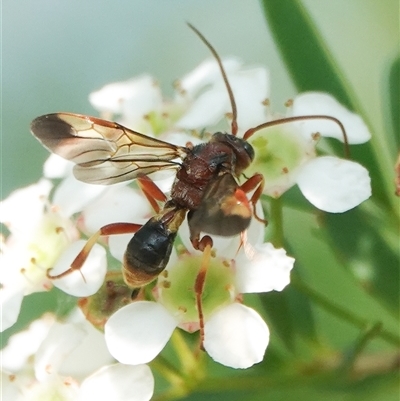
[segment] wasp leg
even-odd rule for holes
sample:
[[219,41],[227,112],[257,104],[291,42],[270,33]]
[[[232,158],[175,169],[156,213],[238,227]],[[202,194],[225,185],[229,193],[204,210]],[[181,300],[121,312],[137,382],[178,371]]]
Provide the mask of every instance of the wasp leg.
[[158,201],[163,203],[167,203],[167,197],[151,179],[146,176],[144,176],[137,179],[138,184],[144,194],[152,207],[157,214],[162,210],[157,202]]
[[200,269],[197,275],[194,288],[196,296],[196,303],[198,314],[199,319],[200,341],[200,349],[205,350],[203,345],[204,341],[204,317],[202,303],[202,296],[204,288],[206,277],[207,272],[210,261],[213,243],[211,238],[208,236],[204,236],[199,242],[201,246],[203,252],[203,256],[201,264]]
[[250,199],[253,207],[253,214],[256,219],[260,222],[264,224],[268,224],[268,221],[259,217],[256,212],[256,203],[260,198],[262,194],[264,186],[264,178],[262,174],[255,174],[241,185],[240,189],[246,193],[250,192],[255,189],[253,194]]
[[52,275],[49,273],[51,269],[47,270],[47,277],[51,279],[58,279],[66,276],[76,270],[80,270],[87,258],[91,250],[99,238],[100,236],[121,234],[134,233],[140,229],[143,225],[131,223],[113,223],[104,226],[100,228],[97,232],[90,237],[82,249],[71,264],[70,268],[62,273],[56,275]]

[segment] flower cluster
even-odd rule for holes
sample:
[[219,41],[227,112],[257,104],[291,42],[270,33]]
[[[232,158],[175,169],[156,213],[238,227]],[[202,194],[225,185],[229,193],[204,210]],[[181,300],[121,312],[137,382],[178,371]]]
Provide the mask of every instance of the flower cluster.
[[31,323],[28,329],[12,336],[7,345],[1,352],[2,364],[2,394],[6,400],[23,401],[32,400],[41,400],[88,401],[94,398],[101,399],[148,401],[152,397],[154,386],[154,379],[149,367],[145,365],[130,366],[116,363],[108,351],[103,334],[85,320],[79,310],[74,310],[65,322],[58,322],[53,315],[47,314]]
[[[107,269],[106,244],[112,257],[108,258],[112,265],[123,259],[124,251],[131,235],[112,236],[95,245],[81,269],[51,281],[46,273],[52,267],[51,275],[57,275],[67,270],[85,242],[82,238],[91,235],[104,225],[121,221],[142,224],[152,215],[150,206],[137,188],[125,183],[108,186],[84,184],[74,178],[70,164],[53,155],[45,164],[44,179],[29,187],[18,190],[1,203],[0,220],[11,231],[4,243],[1,255],[1,304],[4,312],[2,330],[14,325],[24,296],[32,292],[49,290],[53,285],[76,297],[88,297],[97,292],[104,281]],[[46,386],[56,385],[64,399],[75,399],[68,394],[105,394],[108,390],[101,385],[113,381],[125,388],[119,373],[127,371],[136,386],[146,383],[143,400],[151,396],[152,377],[145,365],[160,353],[177,327],[190,332],[197,331],[200,325],[194,285],[198,271],[204,260],[202,254],[195,250],[189,240],[188,226],[185,222],[179,231],[180,248],[174,250],[166,269],[153,288],[117,311],[106,321],[104,340],[111,354],[120,364],[105,367],[82,381],[67,380],[59,368],[61,364],[59,355],[69,353],[53,344],[56,333],[60,324],[53,321],[52,328],[43,320],[37,325],[46,327],[26,355],[36,354],[33,383],[41,392],[44,384],[41,378],[50,374],[52,381],[46,380]],[[243,304],[243,294],[282,290],[289,282],[294,259],[264,240],[264,226],[254,218],[249,229],[238,238],[213,238],[214,253],[209,263],[202,297],[204,321],[204,348],[215,361],[234,368],[247,368],[262,360],[269,341],[269,330],[261,315]],[[312,204],[322,210],[335,213],[349,210],[367,199],[371,193],[368,171],[356,162],[317,153],[316,144],[323,135],[344,140],[339,126],[332,121],[311,119],[293,122],[258,131],[248,139],[255,151],[255,159],[246,176],[261,172],[265,177],[264,194],[276,198],[296,184]],[[165,100],[155,80],[147,75],[128,81],[110,84],[90,95],[90,101],[103,117],[117,118],[120,123],[139,132],[179,145],[189,142],[196,144],[208,138],[202,129],[219,129],[231,112],[231,104],[217,64],[213,61],[206,61],[175,84],[176,92],[173,100]],[[269,78],[265,68],[244,68],[237,59],[228,59],[223,62],[238,108],[238,135],[242,135],[250,128],[277,118],[266,105],[269,94]],[[342,122],[350,144],[362,143],[371,138],[368,130],[360,118],[343,107],[329,95],[320,93],[308,93],[296,96],[288,109],[289,116],[322,115],[333,116]],[[24,392],[33,379],[23,379],[21,384],[9,382],[9,392]],[[155,181],[165,194],[171,189],[173,176]],[[21,372],[23,362],[19,366],[7,369],[10,373]],[[257,204],[257,215],[263,217],[261,205]],[[33,336],[34,324],[24,335]],[[80,340],[79,334],[71,334],[78,344]],[[55,188],[50,180],[61,180]],[[118,399],[114,394],[108,398]]]

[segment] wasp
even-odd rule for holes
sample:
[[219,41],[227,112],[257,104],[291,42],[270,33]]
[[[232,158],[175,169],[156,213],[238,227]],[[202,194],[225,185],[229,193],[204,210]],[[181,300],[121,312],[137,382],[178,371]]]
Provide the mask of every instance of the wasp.
[[[204,256],[194,287],[200,324],[200,335],[204,336],[204,325],[201,298],[213,242],[211,235],[230,237],[246,232],[252,217],[264,222],[255,212],[255,206],[263,191],[264,179],[261,174],[255,174],[240,184],[239,179],[255,158],[255,151],[247,140],[255,132],[270,126],[297,120],[317,118],[333,120],[339,124],[345,134],[341,122],[331,116],[300,116],[271,121],[247,130],[242,138],[238,137],[237,112],[234,96],[221,60],[214,48],[196,28],[188,24],[211,51],[217,62],[228,93],[232,110],[231,133],[215,132],[208,142],[197,145],[178,146],[138,133],[119,124],[94,117],[69,113],[56,113],[37,117],[31,124],[31,132],[48,150],[75,163],[74,174],[77,179],[90,184],[110,184],[136,179],[156,213],[145,225],[129,223],[115,223],[104,226],[89,239],[68,270],[58,275],[47,274],[51,279],[57,279],[81,268],[91,249],[100,236],[130,233],[134,234],[127,246],[123,261],[122,272],[126,284],[134,290],[140,289],[157,278],[167,265],[179,227],[187,217],[191,242],[195,249],[202,251]],[[176,170],[176,176],[168,198],[148,176],[159,171],[167,169]]]

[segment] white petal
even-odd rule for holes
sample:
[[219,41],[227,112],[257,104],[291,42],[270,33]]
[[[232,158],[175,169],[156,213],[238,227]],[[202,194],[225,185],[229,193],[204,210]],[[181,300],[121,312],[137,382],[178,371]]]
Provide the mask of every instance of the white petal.
[[198,129],[215,124],[220,120],[229,109],[229,102],[226,91],[225,93],[222,87],[211,89],[201,94],[194,102],[188,111],[176,124],[177,127],[188,129]]
[[242,255],[236,260],[237,282],[237,288],[240,293],[255,293],[273,291],[271,290],[281,291],[290,281],[290,273],[294,264],[294,259],[286,255],[285,249],[275,249],[271,243],[265,243],[263,244],[256,244],[254,247],[250,246],[250,249],[246,249],[246,255],[248,259]]
[[117,82],[106,85],[98,91],[92,92],[89,96],[89,100],[93,107],[102,112],[117,114],[125,113],[128,108],[141,116],[145,114],[159,106],[161,102],[161,93],[159,87],[155,83],[154,78],[148,75],[144,75],[136,78],[121,82]]
[[47,337],[42,343],[35,355],[35,376],[40,381],[44,381],[56,375],[61,364],[71,351],[79,345],[86,335],[85,331],[77,325],[55,322],[48,333]]
[[355,207],[367,199],[371,196],[371,189],[370,178],[367,170],[359,164],[353,161],[345,160],[330,156],[323,156],[309,161],[301,170],[297,178],[297,183],[304,196],[315,206],[322,210],[333,213],[342,213]]
[[86,319],[80,309],[76,309],[72,315],[68,319],[68,323],[71,325],[76,325],[85,331],[85,336],[74,349],[69,352],[59,368],[59,374],[63,376],[73,377],[77,380],[82,380],[90,374],[94,372],[98,369],[115,361],[109,352],[105,341],[104,334],[97,329],[90,323]]
[[[162,107],[162,101],[163,101],[160,87],[151,76],[145,76],[137,86],[136,91],[132,96],[126,99],[122,106],[122,113],[124,117],[124,120],[130,121],[134,124],[152,111],[160,111]],[[131,125],[133,129],[137,129],[135,125]]]
[[45,179],[42,179],[36,183],[14,191],[4,200],[0,202],[0,222],[4,224],[16,235],[21,235],[28,236],[33,228],[34,229],[42,217],[45,205],[44,201],[47,199],[52,187],[51,182]]
[[252,309],[238,303],[234,303],[220,310],[211,316],[210,320],[205,323],[205,334],[204,347],[211,357],[217,362],[229,367],[246,369],[257,363],[262,361],[269,341],[269,329],[259,314]]
[[68,175],[56,188],[53,198],[53,205],[58,207],[64,216],[70,216],[75,213],[80,211],[91,201],[99,196],[110,187],[109,186],[88,184],[77,180],[73,175]]
[[72,170],[74,163],[65,159],[60,156],[55,154],[51,154],[45,162],[43,168],[43,173],[45,177],[50,179],[66,177],[68,175],[72,175]]
[[154,389],[154,379],[150,369],[147,365],[132,366],[120,364],[109,365],[104,367],[89,377],[82,383],[79,395],[79,401],[105,400],[120,401],[147,401],[151,399]]
[[149,362],[157,356],[165,346],[178,323],[165,308],[160,304],[148,301],[138,301],[123,307],[110,317],[105,326],[105,337],[110,353],[121,363],[136,365]]
[[76,401],[78,394],[78,383],[72,378],[64,378],[54,375],[51,380],[48,380],[44,382],[35,381],[31,380],[30,382],[26,381],[22,389],[23,393],[23,401],[50,401],[48,400]]
[[1,374],[1,395],[3,400],[6,401],[24,401],[24,398],[22,394],[21,390],[16,382],[15,377],[15,376],[7,374],[2,371]]
[[[260,68],[255,68],[238,71],[230,76],[229,78],[232,88],[238,112],[238,124],[241,131],[243,132],[250,128],[265,122],[267,121],[266,108],[262,102],[269,97],[270,93],[269,85],[268,72],[265,68],[258,67]],[[229,107],[225,112],[230,112],[231,107],[229,103]]]
[[34,321],[29,325],[28,329],[17,333],[11,336],[6,346],[2,349],[1,353],[2,369],[11,373],[16,373],[24,368],[27,363],[29,358],[36,353],[39,347],[47,335],[54,321],[54,319],[52,315],[48,313],[41,318]]
[[[200,89],[217,81],[222,81],[221,73],[217,63],[214,59],[210,59],[205,61],[202,63],[192,71],[183,77],[179,82],[181,87],[189,97],[194,97]],[[239,69],[242,63],[238,60],[233,58],[223,59],[223,65],[226,72],[227,73],[235,71]]]
[[[293,103],[293,116],[308,115],[325,115],[335,117],[344,125],[348,139],[349,144],[358,144],[367,142],[372,137],[368,128],[360,116],[350,111],[343,106],[334,98],[330,95],[325,93],[310,92],[296,96]],[[320,120],[308,120],[300,123],[303,135],[309,136],[313,133],[319,132],[323,136],[332,137],[343,141],[343,136],[339,126],[335,122]]]
[[[133,234],[123,234],[119,235],[109,236],[108,241],[109,250],[112,256],[118,260],[122,262],[127,246],[129,242],[133,236]],[[139,221],[136,223],[140,224],[144,224],[146,222],[144,221]]]
[[[266,121],[265,107],[261,102],[267,98],[269,93],[267,71],[263,68],[254,68],[252,69],[238,71],[228,74],[228,78],[230,82],[239,112],[238,117],[238,123],[243,131],[251,127]],[[211,88],[205,91],[198,96],[187,113],[178,121],[177,126],[190,129],[201,128],[215,124],[223,118],[225,114],[232,111],[227,91],[222,79],[218,79]]]
[[18,318],[23,298],[24,290],[22,287],[15,288],[8,286],[0,289],[0,308],[2,315],[1,314],[0,330],[1,332],[5,330],[14,325]]
[[120,185],[110,187],[103,195],[92,202],[83,210],[82,215],[85,227],[90,232],[95,232],[101,227],[107,224],[119,222],[137,222],[138,219],[142,219],[151,213],[151,209],[146,199],[143,194],[129,187]]
[[[80,270],[76,270],[62,278],[52,280],[54,286],[71,295],[79,297],[90,296],[97,292],[103,283],[107,269],[106,252],[104,248],[97,244],[95,244],[85,262]],[[67,270],[73,261],[85,245],[86,241],[80,240],[70,245],[59,258],[55,266],[50,272],[51,275],[57,275]]]

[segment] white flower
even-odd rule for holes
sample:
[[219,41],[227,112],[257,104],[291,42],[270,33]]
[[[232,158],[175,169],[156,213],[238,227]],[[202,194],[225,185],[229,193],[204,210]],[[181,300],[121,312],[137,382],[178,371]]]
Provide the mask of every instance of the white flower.
[[52,186],[49,181],[43,179],[36,184],[17,190],[0,203],[0,222],[6,225],[10,232],[4,244],[0,257],[2,267],[0,279],[2,286],[0,292],[2,309],[4,312],[2,322],[2,331],[14,324],[18,316],[23,296],[35,292],[49,290],[53,285],[46,275],[46,271],[53,266],[60,254],[77,238],[78,234],[71,220],[63,216],[58,209],[50,206],[48,198]]
[[[190,129],[202,129],[216,124],[228,113],[232,113],[232,107],[230,103],[227,90],[216,60],[207,60],[177,83],[182,92],[180,101],[186,100],[191,105],[187,111],[176,124],[179,127]],[[251,68],[243,68],[240,61],[231,58],[222,61],[235,98],[238,112],[238,124],[240,132],[244,132],[247,128],[261,123],[266,120],[266,110],[262,103],[269,95],[269,82],[267,69],[261,67]]]
[[90,401],[94,398],[100,399],[148,401],[152,397],[154,386],[154,380],[150,370],[146,365],[132,366],[116,364],[107,350],[103,335],[84,320],[82,314],[76,310],[65,323],[58,323],[50,313],[31,324],[28,329],[11,337],[8,344],[2,351],[3,382],[8,393],[14,396],[13,400],[44,400],[49,399]]
[[[256,172],[262,173],[265,178],[264,193],[274,197],[278,197],[296,183],[305,197],[315,206],[322,210],[334,213],[339,213],[352,209],[370,197],[371,193],[371,186],[368,171],[361,165],[350,160],[342,159],[332,156],[317,156],[315,147],[319,136],[333,137],[344,141],[342,132],[338,124],[331,120],[315,119],[308,119],[279,125],[257,132],[247,140],[254,146],[256,156],[254,162],[246,172],[247,175]],[[371,138],[367,127],[360,117],[346,109],[328,94],[318,93],[305,93],[294,98],[291,116],[316,115],[324,115],[333,117],[341,121],[346,131],[348,144],[363,144]]]
[[124,401],[147,401],[151,399],[154,391],[154,379],[150,369],[147,365],[142,365],[132,366],[118,363],[113,365],[103,367],[85,380],[82,384],[79,393],[79,401],[103,400]]
[[122,82],[117,82],[109,84],[89,95],[89,100],[93,107],[99,111],[105,118],[110,118],[114,115],[120,116],[120,123],[145,134],[150,135],[158,131],[156,128],[156,120],[165,112],[161,90],[154,78],[148,75],[143,76]]
[[[212,59],[204,62],[175,83],[176,91],[175,97],[171,102],[163,99],[160,89],[154,78],[146,75],[123,82],[112,83],[93,93],[89,97],[91,104],[106,117],[110,118],[115,114],[119,117],[118,121],[126,126],[145,134],[150,135],[163,134],[163,140],[165,135],[171,132],[183,134],[183,130],[202,130],[218,123],[232,110],[227,91],[220,71],[217,62]],[[249,68],[244,68],[239,60],[232,58],[223,59],[223,64],[233,91],[238,110],[238,121],[240,132],[244,132],[248,127],[264,122],[266,118],[266,110],[262,103],[269,95],[269,81],[267,69],[261,67]]]
[[245,252],[240,253],[236,261],[236,278],[238,291],[241,293],[256,293],[274,291],[281,291],[290,283],[290,271],[293,269],[294,259],[286,256],[285,249],[275,249],[271,243],[254,244],[254,247],[248,244],[246,246]]
[[[238,264],[221,258],[212,258],[208,267],[206,282],[202,299],[205,327],[204,348],[215,361],[234,368],[247,368],[262,360],[269,340],[269,330],[262,318],[252,309],[238,303],[239,293],[242,288],[247,292],[269,291],[273,289],[281,290],[289,281],[289,274],[294,262],[283,250],[276,250],[269,244],[265,244],[266,252],[261,245],[260,250],[254,249],[251,258],[256,260],[256,265],[251,269],[251,262],[239,269]],[[111,354],[122,363],[135,365],[152,361],[164,347],[177,326],[191,332],[199,330],[199,320],[195,302],[194,283],[202,259],[202,255],[186,255],[168,266],[166,275],[160,275],[155,292],[158,302],[144,301],[134,302],[122,308],[110,317],[105,326],[105,338]],[[257,286],[256,281],[264,283]],[[264,281],[269,277],[269,282]]]
[[[360,116],[348,110],[343,106],[333,97],[327,93],[311,92],[298,94],[293,100],[292,111],[292,116],[313,115],[325,115],[335,117],[344,125],[348,138],[350,144],[361,144],[370,140],[371,135],[366,125]],[[343,142],[343,135],[339,127],[336,123],[326,120],[314,120],[310,119],[304,121],[299,124],[299,128],[303,136],[309,139],[310,133],[319,132],[322,136],[335,138]]]
[[0,280],[2,286],[0,292],[0,303],[4,312],[1,330],[5,330],[14,324],[18,317],[23,297],[33,292],[50,290],[54,285],[75,296],[87,296],[96,292],[103,282],[106,270],[106,257],[105,250],[97,244],[89,255],[81,270],[54,280],[47,278],[47,269],[53,269],[51,275],[59,274],[68,269],[85,242],[77,242],[79,235],[75,222],[71,216],[80,211],[105,192],[107,187],[81,183],[72,176],[71,170],[57,158],[51,158],[47,169],[54,172],[57,177],[65,177],[55,189],[51,199],[48,198],[53,184],[45,178],[37,183],[15,191],[6,199],[0,203],[0,222],[6,225],[10,233],[2,246]]

